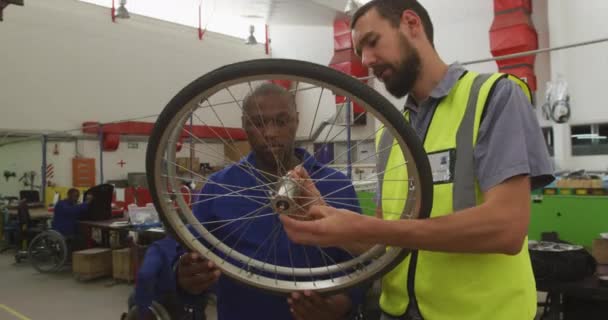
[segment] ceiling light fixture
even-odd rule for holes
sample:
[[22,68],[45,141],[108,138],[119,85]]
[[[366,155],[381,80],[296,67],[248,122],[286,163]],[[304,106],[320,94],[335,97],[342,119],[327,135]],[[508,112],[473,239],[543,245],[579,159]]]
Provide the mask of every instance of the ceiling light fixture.
[[249,30],[250,34],[246,41],[246,45],[255,45],[258,43],[254,35],[255,29],[256,28],[252,25],[250,25]]
[[130,17],[130,15],[128,11],[125,6],[127,1],[125,0],[121,0],[119,8],[118,7],[116,17],[118,18],[125,19],[129,19]]

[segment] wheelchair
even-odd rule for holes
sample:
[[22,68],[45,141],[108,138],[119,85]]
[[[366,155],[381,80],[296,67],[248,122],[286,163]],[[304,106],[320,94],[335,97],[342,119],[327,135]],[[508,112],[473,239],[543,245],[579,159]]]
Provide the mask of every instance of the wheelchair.
[[[171,295],[160,298],[160,300],[153,300],[150,309],[154,320],[206,320],[205,310],[207,306],[208,297],[197,299],[196,306],[191,306],[181,303],[176,296]],[[122,313],[120,320],[136,320],[140,319],[139,314],[139,306],[136,305],[135,300],[135,293],[133,292],[128,299],[128,312]]]
[[36,270],[41,273],[48,273],[60,271],[64,265],[66,265],[70,254],[70,250],[66,238],[57,231],[48,229],[44,231],[33,238],[30,243],[27,252],[27,258]]
[[[154,316],[154,320],[172,320],[172,319],[167,310],[163,305],[155,301],[153,301],[150,309]],[[121,320],[139,320],[139,311],[137,306],[132,306],[129,311],[129,312],[122,315]]]

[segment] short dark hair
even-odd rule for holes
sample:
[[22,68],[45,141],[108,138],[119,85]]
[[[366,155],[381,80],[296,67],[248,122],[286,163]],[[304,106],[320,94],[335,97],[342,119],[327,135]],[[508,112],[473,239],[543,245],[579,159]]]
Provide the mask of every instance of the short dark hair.
[[80,191],[78,189],[74,188],[70,188],[67,192],[67,194],[68,196],[74,193],[78,193],[79,195]]
[[296,109],[295,99],[293,95],[288,90],[283,87],[278,85],[271,82],[266,82],[254,88],[251,92],[247,94],[243,101],[243,113],[254,101],[254,97],[273,95],[283,96],[287,98],[291,105]]
[[357,22],[363,15],[373,8],[377,10],[380,16],[388,20],[391,25],[396,28],[400,24],[402,13],[407,10],[411,10],[418,15],[421,20],[426,35],[431,44],[434,48],[434,29],[429,15],[426,9],[416,0],[372,0],[359,8],[352,17],[351,26],[353,30]]

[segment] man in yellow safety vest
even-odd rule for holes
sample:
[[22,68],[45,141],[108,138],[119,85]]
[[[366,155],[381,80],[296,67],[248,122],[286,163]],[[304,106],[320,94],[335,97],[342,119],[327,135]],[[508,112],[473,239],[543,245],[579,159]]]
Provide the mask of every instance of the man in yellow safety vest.
[[[384,319],[429,319],[498,320],[533,319],[536,313],[536,289],[527,247],[527,229],[530,215],[531,189],[546,185],[553,180],[553,169],[531,100],[531,94],[525,83],[514,77],[502,74],[479,74],[466,70],[459,64],[445,65],[435,49],[433,41],[433,26],[425,8],[417,0],[371,0],[354,14],[351,27],[356,52],[391,94],[397,97],[408,96],[403,113],[424,144],[434,176],[433,205],[430,219],[398,220],[388,212],[401,212],[406,200],[395,200],[407,194],[408,184],[394,181],[407,178],[403,157],[388,130],[377,137],[377,148],[381,154],[384,148],[388,154],[379,155],[378,171],[392,177],[389,182],[379,176],[379,206],[384,214],[384,219],[376,219],[325,206],[311,206],[307,212],[316,220],[303,222],[281,216],[287,234],[296,242],[320,245],[348,245],[352,243],[382,244],[412,249],[412,253],[399,265],[383,278],[380,302]],[[307,178],[306,171],[298,167],[292,175],[301,178]]]

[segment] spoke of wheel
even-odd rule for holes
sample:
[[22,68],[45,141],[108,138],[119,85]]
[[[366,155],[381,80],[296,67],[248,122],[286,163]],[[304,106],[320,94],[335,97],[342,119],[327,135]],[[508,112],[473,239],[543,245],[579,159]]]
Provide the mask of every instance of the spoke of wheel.
[[[370,176],[374,177],[373,176],[377,177],[385,173],[386,171],[393,170],[406,165],[408,164],[408,162],[404,162],[404,163],[397,165],[394,166],[385,170],[372,175]],[[319,179],[310,179],[317,182],[322,181],[327,178],[334,174],[335,173],[331,173],[324,177]],[[326,196],[336,193],[334,192],[331,193],[327,195],[321,195],[324,197],[328,197]],[[413,179],[408,179],[408,181],[413,181]],[[343,188],[339,190],[344,190],[344,188]],[[345,180],[343,181],[347,181],[349,180]],[[350,183],[349,186],[351,186]]]
[[[292,270],[292,274],[294,282],[294,286],[297,286],[297,281],[295,275],[295,270],[292,256],[291,249],[291,241],[287,241],[287,246],[289,258]],[[285,230],[283,229],[282,229],[283,231]]]
[[323,264],[326,266],[328,274],[330,275],[332,283],[334,282],[334,277],[330,274],[332,274],[328,264],[327,261],[327,260],[323,254],[322,250],[319,246],[315,246],[315,247],[319,252],[320,250],[321,255],[320,255],[323,261]]
[[306,250],[306,246],[301,246],[304,252],[305,259],[307,264],[309,268],[311,280],[313,282],[313,286],[316,287],[316,284],[313,273],[312,274],[312,269],[309,257]]
[[[258,215],[246,217],[240,217],[238,218],[221,220],[204,222],[193,224],[187,224],[191,226],[197,225],[200,226],[214,225],[220,223],[227,223],[225,222],[229,223],[223,226],[225,226],[238,221],[242,221],[253,220],[258,219],[264,217],[273,216],[277,214],[275,213],[267,213],[269,214]],[[210,231],[208,232],[213,232],[218,230],[222,228],[223,227],[219,227]]]
[[322,87],[321,90],[316,108],[314,115],[313,120],[311,127],[311,129],[309,135],[309,140],[312,139],[312,133],[314,130],[314,126],[316,122],[317,115],[319,110],[323,95],[324,89],[326,88]]
[[[352,277],[348,272],[344,271],[343,267],[342,267],[329,255],[321,248],[319,246],[315,246],[320,253],[331,260],[332,265],[334,265],[343,273],[348,277],[352,279]],[[333,273],[330,275],[332,279],[332,283],[334,280]]]
[[[275,278],[275,283],[278,284],[278,274],[277,257],[277,247],[275,244],[274,249],[274,265],[273,263],[275,270],[275,274],[274,272]],[[280,229],[282,230],[279,232],[279,236],[281,233],[281,231],[284,231],[284,229]]]
[[[337,122],[338,116],[342,111],[345,105],[346,104],[342,104],[340,107],[333,120],[332,126],[327,130],[327,133],[325,138],[322,144],[322,146],[326,146],[327,145],[327,141],[332,130],[331,128],[333,128]],[[315,152],[315,156],[317,155]]]
[[235,198],[256,199],[263,199],[267,200],[269,198],[266,196],[250,196],[242,194],[225,194],[215,193],[211,194],[207,193],[191,193],[193,194],[185,193],[172,193],[166,192],[163,194],[170,195],[179,195],[206,196],[218,196],[231,198]]
[[[319,246],[318,246],[315,247],[323,254],[327,255],[333,262],[333,264],[337,264],[333,258],[325,253]],[[356,257],[349,251],[343,248],[338,248],[341,250],[345,252],[351,256],[351,258],[355,259]],[[310,264],[308,261],[308,256],[306,256],[307,261],[311,274],[311,278],[312,276],[312,267],[311,269]],[[300,209],[304,209],[303,207],[296,203],[296,206],[300,207]],[[304,250],[304,254],[306,254],[306,247],[303,247]],[[366,266],[359,262],[359,263],[363,268]],[[343,272],[348,275],[349,274],[343,270],[345,269],[341,269],[342,271]],[[324,262],[326,265],[327,267],[327,263],[324,258]],[[329,267],[328,270],[329,272]]]
[[[337,248],[345,252],[351,256],[351,258],[355,259],[356,257],[349,251],[343,248]],[[302,210],[304,210],[304,208],[298,204],[296,202],[296,206],[297,206]],[[353,205],[349,205],[352,207],[358,208],[360,207]],[[365,267],[360,261],[359,263],[360,265],[364,267]],[[318,246],[317,247],[318,249],[322,251]],[[310,269],[311,270],[311,278],[312,276],[312,270]],[[306,255],[305,246],[304,248],[305,253]],[[310,268],[310,263],[308,263],[309,267]],[[336,264],[335,262],[334,260],[334,264]],[[305,258],[308,259],[308,257]],[[326,263],[325,261],[324,263]]]
[[[263,206],[241,217],[234,219],[228,219],[222,222],[225,222],[229,222],[225,224],[215,228],[211,230],[206,231],[205,234],[210,234],[227,226],[230,225],[235,222],[238,221],[247,220],[244,218],[257,218],[256,214],[266,208],[270,207],[270,204]],[[201,222],[195,225],[198,225],[205,227],[204,226],[208,224],[215,224],[223,221],[209,221],[207,222]],[[186,224],[190,226],[196,224]],[[266,215],[266,216],[271,215],[275,215],[273,214],[275,213],[271,214]],[[213,246],[217,246],[218,242]]]
[[269,240],[275,236],[279,231],[281,227],[281,223],[277,222],[270,233],[258,247],[254,253],[247,262],[246,264],[247,268],[247,271],[250,271],[251,266],[250,264],[252,260],[256,257],[259,252],[263,247],[266,243]]
[[273,237],[272,244],[270,245],[266,255],[263,261],[262,267],[261,270],[264,270],[265,265],[266,265],[270,255],[271,251],[271,249],[274,249],[275,255],[275,278],[276,276],[276,247],[277,239],[280,234],[280,228],[275,234]]
[[[315,173],[328,167],[333,164],[335,164],[335,161],[344,155],[351,152],[352,150],[371,138],[372,136],[376,136],[378,132],[383,128],[381,126],[381,128],[377,130],[373,133],[361,140],[353,146],[349,148],[344,152],[343,152],[328,163],[321,166]],[[365,160],[369,159],[382,151],[374,153],[373,153],[369,156],[363,159],[357,160],[350,165],[354,164],[365,161]],[[345,129],[343,129],[343,130],[333,137],[332,140],[342,133]],[[387,150],[390,148],[386,147],[382,150]]]
[[[311,174],[309,174],[309,175],[313,181],[313,183],[316,181],[323,181],[323,180],[328,178],[335,174],[335,172],[332,172],[321,178],[317,179],[312,179],[312,177],[321,171],[321,167]],[[389,168],[381,172],[379,172],[369,177],[377,177],[382,174],[388,170],[392,170],[400,167],[404,165],[408,165],[406,160],[403,164]],[[296,180],[294,180],[297,185],[301,188],[303,188],[303,184],[300,182]],[[324,198],[335,193],[336,191],[326,195],[322,195],[320,196]],[[379,151],[382,152],[393,146],[388,146]],[[342,188],[337,191],[339,191],[346,189],[347,188]],[[348,181],[348,179],[344,179],[343,181]],[[351,184],[347,185],[350,186]],[[304,160],[305,161],[309,159]],[[328,166],[323,166],[326,167]]]
[[[170,164],[175,165],[184,169],[185,170],[189,171],[193,172],[192,171],[174,162],[168,161]],[[202,179],[206,179],[205,177],[197,173],[194,173],[197,177]],[[245,190],[239,190],[231,192],[232,194],[240,192]],[[252,201],[257,202],[260,204],[264,204],[264,203],[251,199]],[[203,203],[199,201],[200,202],[191,203],[193,204],[191,205]],[[227,188],[223,187],[228,191],[232,191]],[[215,198],[218,198],[224,195],[219,195],[219,196]]]
[[[201,179],[188,179],[180,177],[174,177],[166,175],[161,175],[161,177],[168,179],[172,179],[184,181],[191,181],[202,182],[208,184],[212,184],[220,186],[226,189],[234,188],[243,189],[239,191],[249,190],[253,190],[262,191],[268,190],[264,187],[275,185],[279,182],[273,182],[266,185],[259,185],[254,187],[246,188],[241,186],[219,183],[204,177]],[[174,193],[164,192],[170,195]]]
[[[230,193],[226,194],[218,194],[214,197],[210,198],[208,198],[194,202],[191,203],[192,206],[204,203],[220,198],[224,197],[228,197],[235,194],[239,194],[242,190],[239,190],[235,191],[231,191]],[[255,198],[250,198],[247,196],[242,195],[242,197],[243,197],[249,200],[258,204],[264,205],[266,203],[253,199]]]
[[[346,131],[348,126],[346,126],[336,134],[328,141],[328,139],[333,127],[334,127],[337,120],[337,116],[336,116],[332,125],[332,126],[328,131],[323,143],[322,142],[322,146],[326,146],[328,142],[332,141],[341,134],[345,131]],[[358,145],[369,139],[371,135],[363,139],[357,144]],[[363,113],[356,118],[355,118],[353,122],[355,122],[365,114]],[[345,102],[340,108],[339,112],[337,113],[340,113],[343,108],[346,104]],[[334,163],[339,157],[335,157],[335,159],[330,162],[330,163]],[[350,150],[356,146],[356,145],[354,146],[349,149]],[[315,156],[317,155],[317,152],[314,152]],[[329,165],[329,163],[328,164],[325,165]]]
[[[241,163],[224,158],[222,158],[216,155],[207,153],[199,150],[190,149],[194,152],[214,158],[214,159],[224,161],[228,163],[236,166],[243,171],[251,176],[255,179],[261,184],[264,184],[265,182],[261,180],[256,176],[255,172],[252,172],[251,169],[261,172],[263,170],[259,170],[253,167],[248,161],[244,161],[245,166],[250,170],[245,169]],[[199,143],[208,145],[207,143],[197,137],[194,137]],[[194,135],[184,128],[183,130],[192,136]]]
[[[245,223],[246,226],[244,231],[242,232],[234,245],[233,247],[232,245],[229,253],[230,256],[235,249],[236,249],[243,238],[243,237],[249,229],[249,228],[252,224],[254,220],[250,220]],[[275,213],[272,213],[272,215],[275,215]],[[243,226],[240,227],[236,229],[239,229]]]

